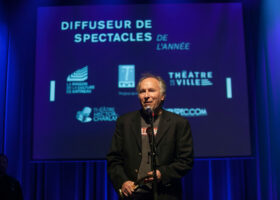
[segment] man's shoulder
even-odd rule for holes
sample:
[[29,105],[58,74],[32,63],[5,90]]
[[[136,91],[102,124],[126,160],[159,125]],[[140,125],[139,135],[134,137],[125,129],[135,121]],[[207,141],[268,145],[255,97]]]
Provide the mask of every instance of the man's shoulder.
[[[122,121],[126,122],[132,120],[138,119],[141,115],[140,116],[140,111],[138,110],[130,112],[120,115],[121,116],[119,116],[117,121],[122,122]],[[163,109],[163,117],[167,119],[170,118],[172,120],[179,122],[187,122],[188,124],[188,120],[184,117],[181,117],[183,116],[177,114]]]
[[12,184],[19,184],[19,181],[15,178],[11,176],[6,174],[7,175],[2,176],[1,179],[5,180],[7,183]]

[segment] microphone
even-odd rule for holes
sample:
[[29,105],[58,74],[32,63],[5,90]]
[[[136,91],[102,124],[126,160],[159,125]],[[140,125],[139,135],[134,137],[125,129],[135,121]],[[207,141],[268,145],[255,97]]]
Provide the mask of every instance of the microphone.
[[150,106],[146,106],[148,107],[145,107],[145,113],[149,116],[153,116],[154,114],[154,113],[151,107]]

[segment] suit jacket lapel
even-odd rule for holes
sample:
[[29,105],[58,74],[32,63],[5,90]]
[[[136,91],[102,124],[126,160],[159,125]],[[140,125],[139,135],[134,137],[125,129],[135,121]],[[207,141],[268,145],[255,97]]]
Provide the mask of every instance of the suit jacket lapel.
[[159,124],[158,131],[156,137],[156,145],[158,145],[161,140],[168,130],[169,128],[170,118],[166,112],[166,111],[163,110]]
[[139,149],[141,153],[142,146],[141,129],[141,116],[139,111],[137,111],[135,116],[132,118],[131,129],[133,133],[132,133],[135,137],[137,145],[139,148]]

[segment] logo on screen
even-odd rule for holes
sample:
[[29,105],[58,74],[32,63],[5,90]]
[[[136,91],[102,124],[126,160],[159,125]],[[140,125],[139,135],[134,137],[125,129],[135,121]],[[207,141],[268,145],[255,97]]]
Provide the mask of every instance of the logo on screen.
[[168,111],[175,113],[184,117],[200,117],[209,115],[207,113],[207,109],[205,108],[164,108]]
[[114,107],[94,107],[93,110],[93,120],[94,122],[103,121],[116,121],[118,117],[118,114],[116,112]]
[[68,74],[67,81],[67,82],[82,81],[84,81],[88,79],[88,66],[86,66],[82,68],[77,70],[71,74],[69,76]]
[[117,112],[116,112],[114,107],[104,107],[106,106],[100,107],[93,107],[93,108],[86,106],[81,110],[76,112],[76,119],[79,121],[83,123],[92,122],[100,122],[109,121],[107,122],[116,121],[118,117],[118,116]]
[[184,71],[174,72],[168,72],[169,78],[170,86],[178,86],[176,87],[185,86],[212,86],[213,84],[212,80],[213,76],[213,72],[211,71],[190,71],[182,70]]
[[95,89],[95,85],[89,85],[87,81],[86,81],[88,78],[88,66],[86,66],[82,68],[75,71],[67,76],[66,83],[66,94],[90,94]]
[[83,123],[91,122],[92,121],[92,117],[91,119],[90,115],[92,111],[93,110],[89,107],[84,107],[82,110],[77,112],[76,117],[77,120]]
[[121,88],[134,88],[135,86],[135,65],[119,65],[118,72],[118,87]]

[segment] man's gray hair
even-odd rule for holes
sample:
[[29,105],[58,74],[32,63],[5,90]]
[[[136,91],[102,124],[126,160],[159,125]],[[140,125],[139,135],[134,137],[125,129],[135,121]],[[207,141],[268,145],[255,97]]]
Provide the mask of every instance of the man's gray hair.
[[159,85],[161,94],[165,96],[166,94],[166,84],[164,80],[159,76],[157,76],[153,74],[149,73],[144,73],[146,74],[142,74],[142,75],[138,82],[136,89],[139,94],[140,92],[140,85],[143,80],[149,78],[154,78],[159,81]]

